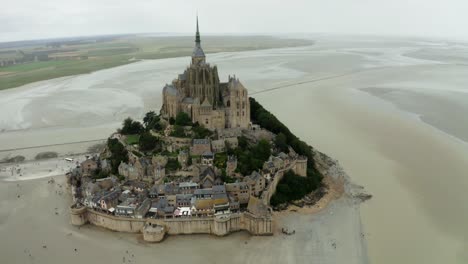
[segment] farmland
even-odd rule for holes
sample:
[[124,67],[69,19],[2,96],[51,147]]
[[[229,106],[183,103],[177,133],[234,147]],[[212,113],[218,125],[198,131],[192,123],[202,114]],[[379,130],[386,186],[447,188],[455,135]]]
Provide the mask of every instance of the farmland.
[[[145,59],[157,59],[187,56],[191,54],[193,47],[193,37],[184,36],[180,37],[142,36],[135,36],[121,36],[102,38],[87,38],[71,41],[62,40],[62,41],[34,43],[17,43],[13,45],[0,44],[0,61],[4,63],[0,70],[0,90],[16,87],[38,81],[67,76],[88,73],[99,70],[118,66]],[[203,38],[205,52],[208,53],[241,51],[312,45],[312,41],[297,39],[287,39],[264,36],[209,36]]]

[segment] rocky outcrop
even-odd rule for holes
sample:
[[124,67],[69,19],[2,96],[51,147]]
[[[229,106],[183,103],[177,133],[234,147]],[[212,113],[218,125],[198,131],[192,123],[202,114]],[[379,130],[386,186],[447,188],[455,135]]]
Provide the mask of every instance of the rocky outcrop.
[[336,183],[344,185],[344,194],[352,197],[354,201],[358,202],[362,202],[369,199],[373,196],[366,193],[363,186],[357,185],[351,182],[350,176],[345,172],[343,168],[338,161],[331,158],[325,154],[314,149],[314,157],[315,165],[318,171],[325,177],[327,177]]

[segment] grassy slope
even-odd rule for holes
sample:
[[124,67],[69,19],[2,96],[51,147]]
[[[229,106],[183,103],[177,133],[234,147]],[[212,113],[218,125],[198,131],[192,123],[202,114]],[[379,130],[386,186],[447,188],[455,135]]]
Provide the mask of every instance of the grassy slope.
[[[76,50],[71,53],[78,55],[88,56],[88,59],[82,60],[66,60],[59,57],[64,54],[57,53],[57,60],[42,62],[33,62],[25,64],[21,64],[0,68],[0,90],[11,88],[38,81],[71,75],[82,74],[126,64],[133,62],[132,58],[139,59],[155,59],[170,58],[190,55],[193,48],[193,38],[189,37],[128,37],[107,42],[91,43],[66,47]],[[270,37],[258,36],[241,37],[233,36],[227,37],[205,37],[202,39],[204,48],[206,53],[250,50],[301,46],[314,44],[310,41],[294,39],[282,39]],[[44,47],[31,47],[29,51],[44,49]],[[27,52],[28,50],[22,49]]]

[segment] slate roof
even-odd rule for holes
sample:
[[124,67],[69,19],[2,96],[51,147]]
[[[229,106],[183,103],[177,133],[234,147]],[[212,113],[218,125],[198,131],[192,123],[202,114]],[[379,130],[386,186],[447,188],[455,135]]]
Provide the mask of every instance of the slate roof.
[[208,139],[193,139],[193,144],[195,145],[206,144],[210,144],[210,140]]
[[164,88],[163,89],[163,93],[165,93],[175,96],[177,96],[177,89],[171,84],[166,84]]
[[211,167],[207,167],[200,175],[201,180],[202,179],[209,175],[210,176],[211,176],[214,180],[216,175],[214,171]]
[[197,43],[197,44],[194,48],[192,55],[194,57],[205,57],[205,54],[200,44]]

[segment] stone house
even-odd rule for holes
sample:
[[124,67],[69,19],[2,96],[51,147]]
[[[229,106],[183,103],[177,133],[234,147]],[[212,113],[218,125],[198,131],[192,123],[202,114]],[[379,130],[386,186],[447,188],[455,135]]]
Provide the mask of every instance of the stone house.
[[204,152],[201,156],[201,164],[203,165],[212,166],[214,161],[214,154],[211,152]]
[[143,157],[138,159],[134,162],[134,166],[137,171],[138,175],[141,180],[150,181],[150,182],[154,180],[154,169],[151,160]]
[[139,176],[137,171],[133,165],[122,162],[121,162],[118,168],[118,173],[123,176],[127,179],[130,180],[134,180],[138,179],[138,175]]
[[228,176],[233,176],[237,167],[237,160],[236,156],[235,156],[231,155],[233,156],[228,156],[226,164],[226,172]]
[[212,149],[214,153],[218,153],[223,152],[226,150],[225,141],[222,139],[217,139],[219,140],[214,140],[210,143],[212,143]]
[[135,211],[137,207],[136,198],[129,198],[120,204],[115,207],[115,215],[122,216],[133,217],[135,213]]
[[263,169],[264,171],[268,171],[271,174],[275,174],[277,170],[274,163],[272,162],[274,161],[266,161],[263,165]]
[[174,211],[174,207],[170,206],[169,205],[165,197],[161,198],[160,198],[155,201],[153,200],[151,207],[149,211],[149,212],[154,214],[156,218],[157,217],[164,217],[172,215]]
[[158,185],[154,185],[154,187],[153,185],[149,191],[148,196],[153,199],[154,199],[159,197],[159,187]]
[[164,177],[165,177],[165,168],[161,166],[156,166],[154,169],[154,180],[158,180]]
[[91,159],[86,159],[88,160],[83,161],[80,166],[82,171],[83,176],[91,176],[98,168],[98,164],[95,160]]
[[264,189],[266,185],[266,183],[265,179],[262,175],[255,171],[250,175],[245,177],[244,178],[244,182],[245,182],[249,185],[250,193],[251,196],[259,197],[261,193]]
[[176,207],[176,203],[177,199],[176,198],[176,194],[169,194],[171,195],[167,195],[165,196],[167,201],[168,205],[172,207]]
[[185,194],[193,194],[196,189],[198,189],[198,184],[193,182],[183,182],[179,183],[179,189],[180,193]]
[[116,207],[118,203],[118,199],[121,193],[121,191],[119,190],[115,190],[103,196],[100,200],[100,206],[102,210],[104,210],[108,211],[112,208],[114,208]]
[[177,194],[176,197],[176,207],[191,207],[191,200],[193,196],[193,194]]
[[195,155],[199,156],[206,152],[211,152],[211,143],[210,139],[194,139],[192,145],[190,152],[191,155]]
[[226,190],[225,185],[216,185],[212,187],[212,192],[213,208],[215,211],[221,211],[229,209],[229,201]]
[[147,198],[136,208],[134,214],[135,218],[141,219],[145,217],[151,207],[152,204],[151,199]]
[[229,210],[233,212],[238,212],[236,211],[240,210],[240,205],[239,201],[235,200],[237,199],[230,195],[228,195],[229,203]]
[[183,150],[181,150],[181,152],[180,150],[177,158],[179,163],[181,164],[182,168],[186,168],[188,164],[189,155],[187,151]]
[[249,186],[247,182],[238,182],[234,183],[227,183],[226,186],[226,191],[229,195],[233,197],[241,204],[246,204],[249,202],[250,194]]
[[148,187],[146,183],[145,182],[137,181],[129,181],[131,182],[127,182],[127,185],[131,186],[134,192],[139,193],[140,193],[144,192],[147,188]]
[[213,199],[212,201],[213,192],[211,188],[207,188],[205,189],[199,189],[195,190],[193,197],[194,197],[193,202],[193,206],[198,210],[205,210],[212,209],[213,207]]

